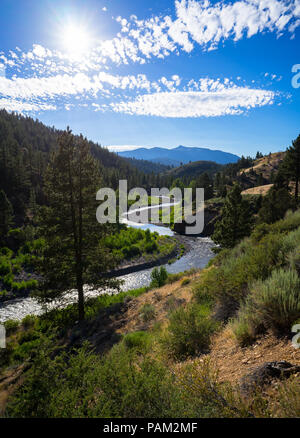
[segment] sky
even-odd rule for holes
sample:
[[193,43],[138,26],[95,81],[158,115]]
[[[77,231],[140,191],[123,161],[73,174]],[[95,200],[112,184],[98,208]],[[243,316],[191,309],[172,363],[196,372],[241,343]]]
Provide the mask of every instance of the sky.
[[73,131],[115,151],[154,146],[172,148],[181,145],[216,149],[253,157],[258,150],[264,153],[285,150],[300,133],[299,113],[300,101],[300,0],[246,0],[230,1],[196,0],[0,0],[0,108],[37,118],[47,125],[62,129],[70,126]]

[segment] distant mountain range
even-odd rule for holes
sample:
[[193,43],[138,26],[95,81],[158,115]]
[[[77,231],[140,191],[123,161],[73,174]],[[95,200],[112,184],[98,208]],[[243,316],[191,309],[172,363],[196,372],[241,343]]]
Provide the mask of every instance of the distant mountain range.
[[146,149],[148,148],[141,148],[129,151],[123,151],[118,153],[121,157],[140,159],[146,160],[170,166],[179,166],[190,162],[199,161],[212,161],[219,164],[223,164],[234,163],[238,161],[240,157],[236,155],[218,150],[213,150],[205,148],[178,146],[178,147],[171,149],[161,148],[157,147]]

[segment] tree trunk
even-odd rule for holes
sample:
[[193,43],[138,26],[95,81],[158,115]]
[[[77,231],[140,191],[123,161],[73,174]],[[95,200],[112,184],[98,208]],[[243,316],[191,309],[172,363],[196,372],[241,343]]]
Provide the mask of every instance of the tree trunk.
[[295,200],[297,204],[298,200],[298,192],[299,188],[298,187],[299,183],[299,179],[300,178],[296,177],[295,184]]
[[81,272],[78,272],[77,275],[77,281],[78,299],[78,309],[79,319],[80,321],[84,320],[85,316],[84,305],[84,299],[83,284]]

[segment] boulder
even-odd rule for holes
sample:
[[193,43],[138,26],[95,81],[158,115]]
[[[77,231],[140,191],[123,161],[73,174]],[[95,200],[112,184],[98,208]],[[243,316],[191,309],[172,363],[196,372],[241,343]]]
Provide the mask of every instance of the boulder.
[[248,374],[243,377],[240,382],[240,386],[242,393],[247,394],[253,391],[257,388],[262,386],[266,384],[270,384],[272,380],[277,379],[282,379],[290,377],[293,374],[300,372],[300,366],[292,364],[286,361],[275,361],[273,362],[267,362],[255,368]]

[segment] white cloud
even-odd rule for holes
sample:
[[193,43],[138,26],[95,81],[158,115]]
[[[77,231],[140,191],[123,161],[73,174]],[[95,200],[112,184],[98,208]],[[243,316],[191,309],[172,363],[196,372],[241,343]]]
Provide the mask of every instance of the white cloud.
[[13,112],[23,113],[34,112],[45,111],[56,110],[56,106],[51,104],[43,103],[38,103],[22,101],[23,100],[12,99],[0,98],[0,109],[5,109],[10,112],[15,111]]
[[104,91],[104,85],[122,90],[129,89],[142,89],[150,91],[152,84],[144,74],[123,76],[113,75],[101,71],[100,73],[91,77],[82,73],[78,73],[73,76],[65,74],[48,77],[44,77],[36,78],[37,77],[25,78],[15,77],[11,79],[4,77],[0,77],[0,95],[13,98],[31,99],[36,97],[43,98],[53,98],[88,93],[95,95],[100,91]]
[[299,0],[241,0],[233,2],[215,2],[208,0],[203,1],[191,0],[175,0],[176,18],[172,20],[171,16],[154,17],[144,20],[139,20],[134,15],[130,21],[118,17],[117,21],[122,25],[122,34],[127,35],[135,44],[138,48],[138,56],[149,58],[153,56],[162,58],[179,49],[189,53],[193,50],[196,43],[206,50],[213,50],[217,48],[220,42],[229,39],[237,41],[243,38],[249,38],[262,32],[273,32],[279,36],[284,31],[293,33],[300,24],[300,7]]
[[[89,102],[89,106],[95,111],[104,112],[110,110],[139,115],[148,115],[164,117],[209,117],[233,114],[239,114],[249,109],[274,103],[275,92],[265,90],[238,86],[226,77],[222,82],[220,79],[202,78],[198,80],[192,79],[185,85],[181,85],[182,79],[174,73],[171,78],[162,77],[152,83],[144,74],[123,76],[115,75],[103,71],[95,75],[91,76],[81,73],[71,76],[66,74],[47,77],[13,78],[0,77],[0,98],[2,102],[2,107],[12,111],[34,111],[55,109],[61,100],[64,108],[68,111],[74,108],[74,98],[76,102],[76,106],[86,104],[93,99],[101,97],[102,101]],[[130,91],[130,96],[125,95]],[[273,79],[278,78],[274,74]]]
[[175,0],[175,16],[154,16],[149,19],[139,20],[134,14],[128,18],[117,17],[117,21],[121,27],[121,31],[113,39],[94,41],[93,47],[80,59],[75,59],[66,53],[62,53],[57,50],[50,50],[38,44],[34,44],[32,49],[22,53],[19,48],[6,54],[2,53],[1,58],[8,67],[24,65],[39,75],[46,74],[71,74],[92,71],[100,71],[109,62],[120,64],[127,64],[131,62],[143,64],[153,57],[161,59],[173,53],[178,54],[182,52],[190,53],[198,46],[207,51],[213,50],[226,40],[238,40],[267,32],[273,33],[278,37],[287,32],[293,37],[296,28],[300,26],[300,0],[240,0],[236,1],[190,0]]
[[176,118],[213,117],[220,116],[241,114],[250,109],[273,104],[275,97],[275,93],[271,91],[231,86],[229,88],[217,86],[215,90],[210,89],[201,91],[171,92],[148,94],[137,97],[135,100],[117,103],[112,103],[111,107],[114,111],[134,115],[141,115]]

